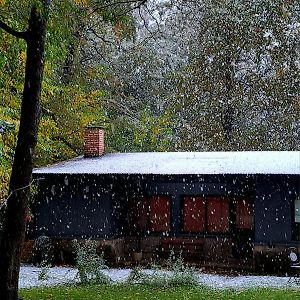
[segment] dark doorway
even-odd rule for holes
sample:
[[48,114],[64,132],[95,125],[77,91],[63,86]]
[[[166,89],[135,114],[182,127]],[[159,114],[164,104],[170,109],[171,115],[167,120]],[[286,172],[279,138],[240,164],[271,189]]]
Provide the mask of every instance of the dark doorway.
[[232,253],[235,258],[251,258],[253,251],[254,229],[254,206],[253,201],[249,198],[238,198],[233,201],[233,208],[234,212],[233,216],[232,237],[233,242],[232,249]]

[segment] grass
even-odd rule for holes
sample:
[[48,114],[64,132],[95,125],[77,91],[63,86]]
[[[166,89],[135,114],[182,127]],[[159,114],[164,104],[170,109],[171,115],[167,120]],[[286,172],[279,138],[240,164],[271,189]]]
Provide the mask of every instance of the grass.
[[300,290],[284,289],[252,289],[240,291],[226,290],[212,290],[207,288],[193,287],[160,288],[142,285],[118,285],[102,285],[74,286],[66,287],[66,286],[46,288],[21,289],[20,296],[25,300],[42,300],[46,299],[61,300],[114,300],[123,300],[127,299],[134,300],[193,300],[210,299],[219,300],[223,299],[238,300],[251,300],[258,299],[268,300],[287,299],[300,300]]

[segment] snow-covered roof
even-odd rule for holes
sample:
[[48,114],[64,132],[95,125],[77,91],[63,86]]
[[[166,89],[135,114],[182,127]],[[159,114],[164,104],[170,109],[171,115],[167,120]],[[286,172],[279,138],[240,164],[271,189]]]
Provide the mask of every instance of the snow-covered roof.
[[34,174],[296,174],[300,175],[300,151],[283,151],[279,152],[271,151],[254,151],[248,152],[155,152],[133,153],[118,153],[106,154],[100,157],[94,158],[87,158],[81,157],[62,162],[51,166],[34,169]]

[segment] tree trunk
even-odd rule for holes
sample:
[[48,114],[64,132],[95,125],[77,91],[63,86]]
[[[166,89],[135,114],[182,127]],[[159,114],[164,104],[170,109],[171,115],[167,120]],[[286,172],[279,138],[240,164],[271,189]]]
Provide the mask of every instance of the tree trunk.
[[[233,140],[233,135],[232,137],[234,122],[234,108],[232,104],[234,85],[233,79],[234,75],[233,59],[230,55],[226,55],[224,60],[225,60],[224,80],[225,84],[225,96],[223,100],[222,119],[222,124],[225,140],[228,144],[229,150],[235,150],[235,144]],[[230,41],[232,40],[230,35],[226,38]]]
[[46,28],[47,11],[49,4],[49,0],[42,0],[41,2],[45,9],[40,9],[42,7],[32,6],[28,29],[26,33],[27,51],[26,68],[20,120],[20,124],[9,188],[9,196],[7,200],[7,205],[3,222],[3,229],[0,247],[0,290],[1,300],[14,300],[18,299],[18,284],[22,246],[25,235],[25,223],[26,211],[30,194],[30,184],[32,176],[33,162],[33,156],[37,140],[37,135],[40,116],[40,103],[41,87],[44,64],[44,55]]
[[80,23],[80,24],[77,25],[77,29],[73,34],[73,39],[70,43],[68,48],[68,52],[65,61],[62,72],[62,80],[65,85],[67,85],[71,83],[75,73],[76,65],[76,61],[78,58],[79,47],[81,35],[84,28],[84,25]]

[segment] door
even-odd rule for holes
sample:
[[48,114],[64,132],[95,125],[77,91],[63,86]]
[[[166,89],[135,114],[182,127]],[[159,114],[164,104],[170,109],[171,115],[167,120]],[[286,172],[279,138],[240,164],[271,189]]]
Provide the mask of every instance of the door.
[[253,250],[254,228],[254,204],[251,198],[245,198],[240,198],[236,199],[235,204],[235,222],[233,222],[233,246],[232,250],[234,258],[248,258],[252,257]]

